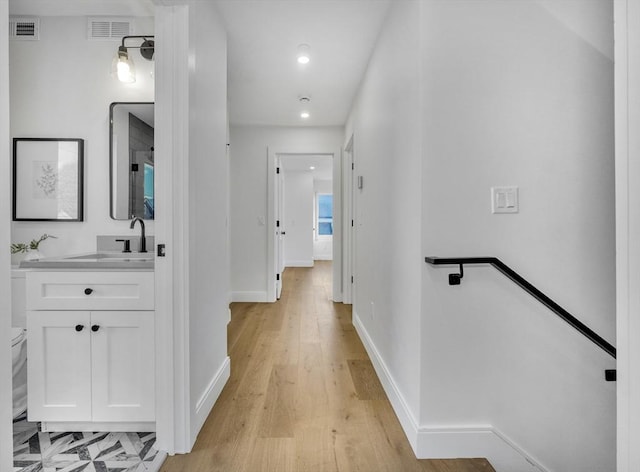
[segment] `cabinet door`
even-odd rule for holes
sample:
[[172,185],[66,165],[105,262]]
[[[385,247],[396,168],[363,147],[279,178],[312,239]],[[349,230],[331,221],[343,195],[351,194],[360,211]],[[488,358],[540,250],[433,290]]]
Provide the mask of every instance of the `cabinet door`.
[[92,360],[93,421],[155,421],[154,324],[153,311],[100,311],[91,313]]
[[49,311],[28,311],[27,318],[28,339],[27,343],[28,363],[28,415],[30,421],[91,421],[91,352],[90,317],[89,312]]

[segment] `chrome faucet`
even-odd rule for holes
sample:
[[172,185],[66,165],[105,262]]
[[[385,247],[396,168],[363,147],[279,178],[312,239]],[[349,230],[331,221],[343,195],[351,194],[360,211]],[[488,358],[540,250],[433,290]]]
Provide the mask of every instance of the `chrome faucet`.
[[147,253],[146,246],[145,225],[143,220],[139,217],[135,217],[131,222],[130,227],[130,229],[134,229],[134,227],[136,222],[140,222],[141,230],[140,242],[139,251],[137,252],[143,253]]

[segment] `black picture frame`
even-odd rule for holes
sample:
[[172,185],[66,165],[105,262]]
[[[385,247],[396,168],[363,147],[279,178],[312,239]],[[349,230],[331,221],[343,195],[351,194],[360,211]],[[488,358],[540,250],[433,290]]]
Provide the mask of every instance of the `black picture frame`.
[[83,196],[84,186],[84,140],[77,138],[13,138],[13,221],[56,221],[79,222],[84,220]]

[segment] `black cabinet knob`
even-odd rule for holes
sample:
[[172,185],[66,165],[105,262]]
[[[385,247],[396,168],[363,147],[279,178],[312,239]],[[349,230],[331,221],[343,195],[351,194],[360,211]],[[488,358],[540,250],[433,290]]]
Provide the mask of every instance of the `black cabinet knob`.
[[84,329],[84,325],[79,324],[75,326],[75,330],[78,332],[80,332]]
[[91,328],[91,329],[93,332],[97,332],[100,328],[100,326],[98,325],[93,325]]
[[93,289],[89,288],[85,288],[84,293],[87,295],[89,295],[93,293]]

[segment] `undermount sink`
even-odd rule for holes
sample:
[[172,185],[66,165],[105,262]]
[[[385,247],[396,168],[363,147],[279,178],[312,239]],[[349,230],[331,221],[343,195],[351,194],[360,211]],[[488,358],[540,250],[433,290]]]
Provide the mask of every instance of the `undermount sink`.
[[152,253],[145,253],[99,252],[85,254],[53,257],[22,261],[19,268],[63,269],[122,269],[129,270],[154,269],[154,258]]

